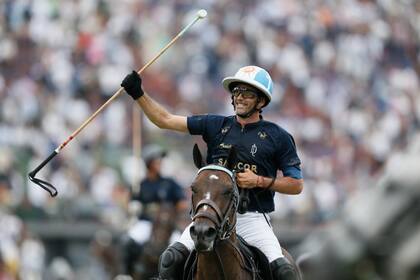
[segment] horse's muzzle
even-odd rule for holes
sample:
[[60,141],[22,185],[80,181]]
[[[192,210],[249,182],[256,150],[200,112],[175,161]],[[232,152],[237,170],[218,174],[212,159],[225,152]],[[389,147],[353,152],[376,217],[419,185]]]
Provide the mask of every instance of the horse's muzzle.
[[216,238],[217,234],[217,229],[205,223],[200,223],[194,222],[192,226],[190,228],[190,233],[191,237],[193,240],[195,245],[195,249],[200,252],[205,251],[209,251],[213,249],[214,242]]

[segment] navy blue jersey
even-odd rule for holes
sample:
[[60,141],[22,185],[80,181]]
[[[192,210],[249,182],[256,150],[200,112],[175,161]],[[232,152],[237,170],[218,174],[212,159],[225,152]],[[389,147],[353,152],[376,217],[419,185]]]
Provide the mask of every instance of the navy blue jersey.
[[[277,170],[281,170],[287,176],[292,173],[294,178],[302,178],[300,170],[300,160],[297,154],[295,144],[292,136],[286,131],[277,125],[271,122],[262,119],[255,123],[248,124],[243,127],[238,123],[235,116],[231,116],[227,117],[214,115],[198,115],[188,117],[187,122],[190,134],[195,135],[202,135],[203,139],[207,144],[207,163],[223,164],[231,147],[235,146],[238,159],[237,168],[245,168],[250,169],[256,174],[267,177],[276,177]],[[263,188],[254,188],[250,190],[250,202],[248,211],[271,212],[274,210],[274,191],[267,190]]]
[[182,187],[177,184],[173,179],[165,177],[160,177],[156,180],[150,180],[147,178],[142,181],[139,196],[132,198],[141,202],[144,208],[143,213],[141,217],[143,219],[151,219],[148,217],[147,210],[148,205],[155,203],[171,203],[175,205],[177,203],[185,198],[185,195]]

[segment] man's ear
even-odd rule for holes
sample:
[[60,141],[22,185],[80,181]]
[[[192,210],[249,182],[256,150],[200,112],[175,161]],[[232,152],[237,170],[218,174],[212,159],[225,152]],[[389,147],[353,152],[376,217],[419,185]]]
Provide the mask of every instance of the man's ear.
[[264,97],[259,96],[257,100],[257,104],[256,108],[259,110],[263,108],[267,101]]

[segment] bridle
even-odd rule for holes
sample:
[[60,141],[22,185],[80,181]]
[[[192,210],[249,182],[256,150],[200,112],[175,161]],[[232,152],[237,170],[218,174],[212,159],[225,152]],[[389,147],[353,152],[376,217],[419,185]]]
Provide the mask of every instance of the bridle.
[[[239,255],[244,268],[252,274],[252,279],[256,279],[256,268],[254,267],[249,268],[245,265],[245,261],[241,252],[237,245],[236,245],[229,239],[233,234],[236,224],[236,220],[235,215],[238,209],[240,196],[239,195],[239,190],[236,181],[236,172],[219,165],[212,164],[201,168],[197,173],[197,177],[203,170],[215,170],[227,173],[230,177],[233,188],[228,205],[223,212],[214,201],[210,199],[201,199],[193,209],[193,202],[191,198],[192,205],[191,215],[193,223],[198,218],[205,218],[210,220],[215,224],[217,233],[215,242],[226,241]],[[217,257],[220,272],[222,279],[226,279],[224,265],[221,259],[220,254],[214,246],[214,251]],[[199,211],[204,206],[209,206],[216,214],[212,214],[207,211]],[[230,217],[234,217],[231,222]],[[197,261],[197,257],[195,262]]]
[[[222,166],[212,164],[207,166],[203,167],[197,172],[197,177],[203,170],[216,170],[224,172],[228,174],[231,180],[233,187],[233,191],[230,197],[228,205],[223,212],[219,207],[213,200],[209,199],[203,199],[198,202],[194,209],[192,207],[191,215],[193,223],[197,218],[206,218],[210,220],[215,224],[217,232],[217,240],[223,240],[228,239],[232,234],[236,224],[236,219],[230,220],[230,217],[237,212],[239,201],[239,191],[236,183],[235,174],[235,170],[233,172],[226,168]],[[199,211],[202,206],[207,206],[214,210],[216,215],[209,213],[206,211]]]

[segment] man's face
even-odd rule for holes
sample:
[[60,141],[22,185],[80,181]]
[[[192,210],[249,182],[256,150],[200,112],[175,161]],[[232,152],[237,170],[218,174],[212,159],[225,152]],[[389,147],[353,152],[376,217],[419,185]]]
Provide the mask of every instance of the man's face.
[[[258,97],[257,90],[251,86],[250,86],[246,84],[237,84],[232,91],[232,93],[234,100],[235,113],[240,116],[245,115],[251,111],[254,107],[258,105],[260,100]],[[263,107],[262,106],[264,101],[262,101],[262,104],[257,107],[259,108]]]
[[149,170],[156,173],[160,173],[161,166],[162,160],[161,158],[154,158],[156,159],[152,159],[149,164]]

